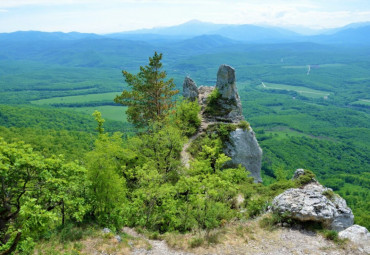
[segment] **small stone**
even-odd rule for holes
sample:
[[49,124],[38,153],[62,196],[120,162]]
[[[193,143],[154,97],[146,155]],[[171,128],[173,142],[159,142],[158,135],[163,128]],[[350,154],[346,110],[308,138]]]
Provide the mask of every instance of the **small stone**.
[[109,228],[105,228],[101,231],[105,234],[111,233],[111,230]]
[[117,235],[115,236],[114,236],[117,241],[119,242],[123,241],[122,240],[121,236]]
[[294,174],[293,179],[298,179],[299,176],[304,175],[305,172],[304,169],[297,169]]

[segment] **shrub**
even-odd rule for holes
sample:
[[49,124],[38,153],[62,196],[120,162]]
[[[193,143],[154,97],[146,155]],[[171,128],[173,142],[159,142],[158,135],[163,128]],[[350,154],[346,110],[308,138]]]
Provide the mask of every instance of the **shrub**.
[[248,216],[250,217],[254,217],[260,214],[265,210],[267,206],[267,202],[265,199],[261,198],[256,198],[258,199],[252,199],[249,201],[248,202],[247,208]]
[[195,134],[197,130],[201,123],[201,119],[199,117],[200,107],[197,101],[191,102],[186,100],[182,100],[175,110],[175,114],[172,116],[172,120],[177,127],[181,130],[182,130],[183,134],[189,137],[194,134]]
[[298,186],[302,186],[309,183],[316,180],[314,178],[316,177],[314,173],[312,171],[308,170],[304,170],[304,174],[299,176],[295,181]]

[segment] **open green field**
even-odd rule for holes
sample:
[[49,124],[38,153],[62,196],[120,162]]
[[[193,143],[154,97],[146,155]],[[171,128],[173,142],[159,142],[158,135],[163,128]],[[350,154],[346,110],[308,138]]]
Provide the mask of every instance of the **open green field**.
[[96,110],[100,111],[104,119],[118,121],[123,122],[127,122],[127,118],[126,113],[127,107],[123,106],[94,106],[92,107],[81,107],[67,108],[65,109],[70,109],[83,113],[90,115]]
[[356,101],[351,103],[353,105],[359,105],[370,106],[370,99],[360,99]]
[[329,96],[331,94],[330,92],[317,90],[312,89],[300,86],[294,86],[282,84],[278,84],[262,82],[258,87],[265,89],[285,90],[290,91],[295,91],[302,95],[303,96],[314,98],[318,98],[325,97]]
[[56,97],[45,99],[37,100],[30,102],[33,104],[42,105],[63,104],[67,104],[86,103],[90,102],[109,101],[113,101],[113,100],[117,94],[118,95],[122,92],[110,92],[108,93],[92,94],[73,96],[60,97]]
[[[346,64],[334,63],[330,64],[321,64],[317,65],[319,69],[320,68],[324,68],[341,67],[346,66]],[[307,69],[309,65],[284,65],[286,66],[281,66],[281,68],[286,69]]]

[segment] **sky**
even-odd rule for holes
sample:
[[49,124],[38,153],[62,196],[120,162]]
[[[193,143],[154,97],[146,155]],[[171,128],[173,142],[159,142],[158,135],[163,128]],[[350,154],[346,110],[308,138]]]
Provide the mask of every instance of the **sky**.
[[163,27],[177,25],[196,19],[201,21],[222,24],[244,24],[267,25],[285,27],[298,27],[302,26],[314,29],[321,29],[339,27],[352,23],[370,21],[370,0],[0,0],[0,32],[8,32],[34,30],[51,32],[56,31],[69,32],[73,31],[97,33],[103,34],[108,33],[134,30],[144,28]]

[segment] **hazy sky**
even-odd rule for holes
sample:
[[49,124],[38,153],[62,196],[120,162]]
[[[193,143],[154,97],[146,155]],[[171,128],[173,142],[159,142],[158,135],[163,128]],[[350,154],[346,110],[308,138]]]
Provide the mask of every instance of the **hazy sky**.
[[0,32],[9,32],[21,30],[58,31],[68,32],[72,31],[102,33],[116,32],[146,28],[176,25],[194,19],[216,23],[243,24],[258,24],[282,26],[304,26],[317,29],[337,27],[356,22],[370,21],[370,0],[261,0],[0,0]]

